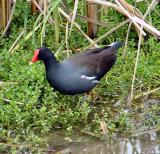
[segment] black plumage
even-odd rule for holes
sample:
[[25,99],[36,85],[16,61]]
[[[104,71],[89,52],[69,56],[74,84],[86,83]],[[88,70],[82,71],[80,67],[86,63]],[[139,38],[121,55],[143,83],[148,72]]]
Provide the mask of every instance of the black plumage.
[[118,49],[122,46],[122,42],[115,42],[108,46],[102,47],[104,48],[99,48],[91,49],[73,56],[62,61],[61,63],[57,61],[54,55],[48,48],[44,47],[37,49],[32,60],[32,62],[34,62],[38,60],[42,60],[44,63],[46,71],[46,77],[50,85],[56,90],[61,92],[62,93],[70,95],[79,94],[84,93],[89,91],[97,85],[99,81],[112,67],[115,64],[117,57],[116,53]]

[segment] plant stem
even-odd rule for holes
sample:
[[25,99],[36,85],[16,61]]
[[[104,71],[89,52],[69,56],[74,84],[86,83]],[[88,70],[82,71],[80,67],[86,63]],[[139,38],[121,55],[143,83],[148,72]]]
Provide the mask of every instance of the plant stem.
[[[14,2],[10,16],[7,24],[2,34],[0,39],[2,39],[6,33],[11,23],[14,11],[16,6],[16,2]],[[4,18],[6,16],[1,17]],[[4,13],[4,12],[3,11],[3,13]],[[4,19],[3,18],[3,20],[4,20]]]
[[109,31],[107,32],[103,35],[97,39],[91,44],[84,49],[85,50],[89,49],[91,47],[97,43],[101,40],[106,37],[110,34],[118,29],[130,21],[130,19],[127,20],[120,23],[120,24]]
[[59,43],[59,17],[58,10],[58,6],[56,6],[54,12],[54,16],[55,30],[55,42],[58,43]]
[[[79,24],[75,22],[73,22],[75,26],[82,34],[91,44],[92,42],[95,47],[100,47],[95,43],[94,42],[94,41],[85,34],[81,29]],[[64,12],[61,8],[58,8],[61,14],[66,18],[67,18],[68,21],[71,22],[71,19],[69,15]]]
[[[135,66],[134,71],[132,82],[131,90],[130,101],[128,103],[131,107],[131,103],[133,99],[134,95],[134,88],[135,78],[137,70],[139,60],[140,50],[141,45],[142,35],[143,27],[145,26],[141,25],[140,34],[139,38],[138,47],[137,53]],[[143,17],[143,21],[149,13],[150,13],[151,9],[154,4],[154,1],[156,0],[153,0],[147,10],[144,16]]]

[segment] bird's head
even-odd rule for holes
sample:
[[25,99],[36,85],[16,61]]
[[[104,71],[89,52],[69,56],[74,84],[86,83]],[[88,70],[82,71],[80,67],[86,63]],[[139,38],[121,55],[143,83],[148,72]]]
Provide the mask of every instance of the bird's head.
[[50,50],[46,47],[39,47],[41,48],[37,48],[34,52],[34,55],[30,63],[31,64],[35,63],[35,62],[40,60],[45,61],[54,56]]

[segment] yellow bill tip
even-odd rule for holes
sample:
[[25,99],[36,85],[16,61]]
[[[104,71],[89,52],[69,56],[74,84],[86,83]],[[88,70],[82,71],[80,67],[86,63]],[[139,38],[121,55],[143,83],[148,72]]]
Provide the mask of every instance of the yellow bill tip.
[[29,65],[32,65],[33,64],[32,60],[30,63],[29,61]]

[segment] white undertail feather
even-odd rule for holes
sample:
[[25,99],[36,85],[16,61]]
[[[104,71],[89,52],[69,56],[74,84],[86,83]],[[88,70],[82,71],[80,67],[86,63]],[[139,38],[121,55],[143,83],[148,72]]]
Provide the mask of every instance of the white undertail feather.
[[93,80],[92,83],[99,83],[99,81],[97,80]]
[[114,42],[108,45],[106,46],[110,46],[109,47],[114,45],[116,42]]

